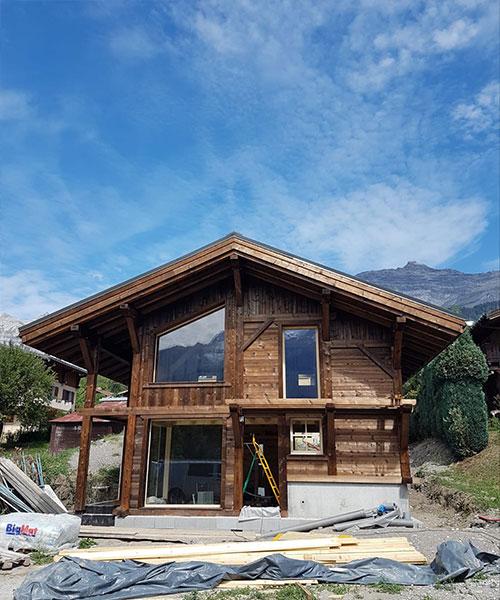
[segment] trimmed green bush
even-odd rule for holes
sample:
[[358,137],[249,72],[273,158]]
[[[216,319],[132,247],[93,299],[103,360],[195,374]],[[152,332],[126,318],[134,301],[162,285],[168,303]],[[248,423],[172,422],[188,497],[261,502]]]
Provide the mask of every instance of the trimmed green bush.
[[485,357],[473,341],[468,329],[452,344],[433,360],[416,376],[406,384],[405,391],[416,393],[417,401],[416,408],[412,416],[410,433],[413,440],[424,439],[428,437],[438,437],[447,443],[459,459],[470,456],[484,449],[488,442],[488,414],[482,386],[488,376],[488,369]]

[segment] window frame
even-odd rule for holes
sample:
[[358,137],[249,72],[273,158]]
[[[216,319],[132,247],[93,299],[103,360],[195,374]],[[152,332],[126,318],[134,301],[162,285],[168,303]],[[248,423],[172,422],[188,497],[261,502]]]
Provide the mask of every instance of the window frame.
[[[205,311],[197,313],[186,320],[174,322],[154,332],[154,357],[152,374],[151,379],[151,385],[160,386],[168,386],[172,387],[189,385],[194,387],[201,386],[219,386],[226,383],[227,337],[227,305],[225,302]],[[157,381],[157,368],[159,356],[159,348],[160,338],[166,334],[171,333],[214,313],[220,310],[224,310],[224,348],[223,371],[223,376],[222,380],[212,381]]]
[[[292,324],[287,324],[282,326],[281,333],[281,351],[282,355],[281,374],[283,398],[286,399],[296,399],[298,400],[317,399],[321,398],[320,364],[319,337],[320,330],[318,324],[302,324],[298,325]],[[286,347],[285,330],[297,330],[299,329],[311,329],[315,331],[316,351],[316,366],[317,396],[310,398],[298,398],[291,396],[287,396],[286,381],[287,374],[286,365]]]
[[[295,417],[290,419],[289,429],[290,427],[290,455],[297,456],[324,456],[323,421],[322,417]],[[293,425],[296,423],[305,423],[305,431],[303,436],[307,435],[307,422],[314,422],[318,424],[320,443],[320,447],[319,451],[294,450],[294,440],[296,437],[300,437],[300,434],[294,434],[293,429]]]
[[220,489],[220,498],[222,498],[222,494],[225,482],[222,466],[225,460],[224,435],[224,421],[220,419],[167,419],[159,417],[160,418],[152,418],[148,419],[148,425],[146,430],[147,440],[145,457],[146,459],[145,469],[144,492],[142,503],[143,508],[164,510],[175,509],[184,509],[191,510],[195,509],[210,510],[219,510],[223,507],[221,503],[215,504],[177,504],[147,503],[147,493],[149,478],[150,457],[151,449],[151,439],[152,425],[156,422],[171,428],[175,426],[204,425],[221,425],[221,466]]

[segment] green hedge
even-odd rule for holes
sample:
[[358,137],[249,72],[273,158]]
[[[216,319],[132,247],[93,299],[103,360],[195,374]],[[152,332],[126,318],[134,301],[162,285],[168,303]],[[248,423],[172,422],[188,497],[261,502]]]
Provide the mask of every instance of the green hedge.
[[438,437],[447,443],[459,459],[473,455],[485,448],[488,442],[488,417],[485,399],[482,387],[488,376],[488,367],[483,353],[474,342],[468,329],[458,339],[427,365],[424,369],[405,384],[405,395],[417,398],[417,404],[412,416],[410,433],[413,440],[424,439],[428,437]]

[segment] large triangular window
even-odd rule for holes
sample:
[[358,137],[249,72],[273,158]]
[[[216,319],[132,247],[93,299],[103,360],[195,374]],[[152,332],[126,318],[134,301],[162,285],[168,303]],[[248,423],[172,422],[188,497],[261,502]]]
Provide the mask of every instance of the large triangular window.
[[157,351],[155,377],[155,382],[198,382],[203,383],[224,381],[224,332],[225,310],[222,308],[159,336],[157,340]]

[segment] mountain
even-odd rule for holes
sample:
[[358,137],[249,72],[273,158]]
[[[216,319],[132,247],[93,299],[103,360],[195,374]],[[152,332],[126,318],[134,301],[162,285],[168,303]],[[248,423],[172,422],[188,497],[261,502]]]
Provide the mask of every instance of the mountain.
[[404,267],[367,271],[357,274],[358,278],[372,284],[404,294],[444,308],[468,320],[475,320],[484,313],[500,307],[500,271],[468,274],[457,270],[447,269],[437,269],[415,262],[408,262]]
[[7,344],[12,343],[16,345],[21,343],[19,335],[19,327],[23,325],[23,321],[18,320],[17,318],[10,315],[6,313],[0,313],[0,344]]

